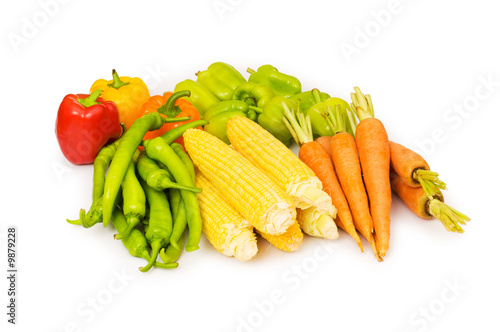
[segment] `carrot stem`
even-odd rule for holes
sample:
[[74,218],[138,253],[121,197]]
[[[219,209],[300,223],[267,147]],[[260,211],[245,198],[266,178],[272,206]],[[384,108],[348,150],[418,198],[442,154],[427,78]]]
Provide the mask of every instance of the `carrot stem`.
[[427,195],[431,198],[435,195],[438,189],[446,190],[447,188],[445,183],[438,178],[439,174],[430,170],[418,169],[413,174],[413,179],[417,180],[421,185]]
[[351,93],[352,104],[351,104],[353,111],[359,120],[361,121],[367,118],[374,118],[374,112],[372,100],[370,95],[363,95],[359,87],[354,87],[355,93]]
[[463,233],[464,231],[460,225],[465,225],[465,221],[466,222],[470,221],[470,218],[464,214],[451,207],[437,199],[430,199],[429,205],[428,212],[433,216],[442,222],[443,225],[447,230],[452,232]]

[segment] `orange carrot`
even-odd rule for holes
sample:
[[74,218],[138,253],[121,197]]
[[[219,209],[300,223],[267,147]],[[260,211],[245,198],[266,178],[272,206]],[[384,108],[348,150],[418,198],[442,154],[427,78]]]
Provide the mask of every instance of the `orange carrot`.
[[431,219],[436,218],[441,221],[446,229],[453,232],[463,233],[464,232],[460,225],[460,224],[465,225],[465,222],[471,220],[467,216],[444,203],[443,195],[439,189],[433,197],[429,197],[423,189],[422,187],[413,187],[407,186],[403,178],[395,172],[391,170],[390,175],[391,186],[393,190],[413,213],[419,217],[425,219]]
[[439,174],[431,171],[429,166],[422,156],[415,152],[397,143],[390,141],[391,167],[403,180],[406,185],[412,187],[423,187],[424,191],[431,197],[441,189],[446,189],[446,185],[438,177]]
[[356,231],[350,209],[335,172],[331,158],[322,145],[313,139],[312,130],[308,128],[309,118],[307,115],[304,119],[303,114],[299,114],[299,121],[296,120],[294,114],[285,108],[285,117],[283,121],[300,147],[299,153],[299,157],[306,165],[310,167],[322,183],[324,191],[331,197],[333,205],[337,208],[338,213],[335,219],[336,224],[354,238],[363,253],[363,247],[360,238]]
[[365,237],[371,246],[377,259],[381,262],[382,258],[379,254],[373,235],[374,227],[374,223],[370,213],[368,199],[362,177],[360,162],[355,140],[353,136],[345,132],[345,125],[343,121],[340,106],[334,109],[328,108],[329,115],[327,119],[330,127],[335,129],[336,134],[332,137],[331,148],[333,164],[337,175],[353,216],[356,229]]
[[373,106],[369,95],[364,96],[358,87],[354,87],[356,93],[351,93],[352,105],[356,115],[360,121],[356,128],[355,138],[364,180],[370,203],[370,211],[373,219],[375,231],[375,239],[379,253],[383,258],[389,248],[390,228],[391,190],[389,175],[390,169],[390,150],[388,136],[384,126],[380,120],[374,118],[373,110]]
[[333,136],[321,136],[317,138],[316,137],[315,141],[322,145],[330,158],[331,156],[331,143]]

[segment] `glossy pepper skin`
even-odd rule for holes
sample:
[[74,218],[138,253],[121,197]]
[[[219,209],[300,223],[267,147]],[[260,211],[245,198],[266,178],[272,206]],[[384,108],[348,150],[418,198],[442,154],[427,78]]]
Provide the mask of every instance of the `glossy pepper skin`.
[[325,92],[321,92],[317,89],[312,89],[312,90],[300,93],[289,98],[298,103],[299,107],[302,112],[307,113],[310,108],[311,107],[316,104],[324,101],[332,97]]
[[263,84],[259,84],[248,82],[244,82],[236,88],[231,99],[236,100],[241,100],[245,102],[249,105],[254,107],[263,108],[275,95],[272,89],[268,86]]
[[[333,131],[328,125],[326,121],[324,116],[328,111],[329,107],[333,108],[336,104],[340,105],[342,114],[347,114],[346,109],[351,109],[348,103],[342,99],[336,97],[332,97],[322,102],[318,103],[309,108],[306,114],[310,116],[312,130],[314,137],[325,136],[330,136],[335,135]],[[347,121],[344,123],[348,124],[349,122]]]
[[272,88],[273,92],[277,95],[286,97],[290,97],[297,94],[301,92],[301,83],[296,77],[285,74],[280,72],[274,67],[270,65],[263,65],[256,71],[250,68],[246,70],[251,74],[248,81],[254,83],[267,85]]
[[209,133],[217,137],[229,145],[230,143],[227,134],[226,126],[228,121],[234,117],[238,116],[247,117],[247,114],[241,111],[236,110],[234,111],[229,111],[218,114],[212,117],[208,124],[204,126],[204,130]]
[[112,101],[117,105],[120,120],[125,126],[127,130],[139,116],[140,107],[150,98],[149,91],[145,83],[141,79],[136,77],[118,76],[117,72],[113,69],[112,74],[113,80],[100,79],[94,82],[90,89],[90,94],[97,90],[102,90],[101,97],[107,101]]
[[290,99],[286,98],[282,96],[275,96],[264,108],[262,113],[258,118],[258,123],[284,144],[288,147],[293,142],[293,138],[290,132],[285,125],[282,120],[284,116],[283,101],[289,109],[297,110],[297,103]]
[[[175,104],[167,105],[167,102],[174,92],[165,92],[162,96],[158,95],[153,96],[146,102],[142,106],[138,115],[141,117],[146,114],[154,112],[159,112],[164,117],[172,118],[189,117],[192,119],[186,121],[170,123],[165,123],[159,130],[150,131],[144,136],[144,140],[155,138],[164,134],[168,131],[185,123],[200,120],[200,115],[197,109],[187,100],[180,98],[175,100]],[[183,145],[183,139],[182,136],[175,140],[175,142]]]
[[232,111],[240,111],[246,114],[246,116],[252,120],[256,120],[257,116],[257,113],[261,113],[262,109],[255,107],[249,105],[243,101],[239,100],[230,100],[226,101],[223,101],[213,106],[204,114],[203,119],[209,121],[215,116],[221,113]]
[[57,139],[62,152],[69,162],[77,165],[93,163],[101,148],[108,142],[114,141],[120,137],[122,132],[117,108],[114,103],[98,97],[102,91],[98,90],[91,95],[85,94],[70,94],[64,97],[59,107],[56,122],[56,126],[55,130]]
[[240,72],[230,65],[222,62],[215,62],[209,66],[207,70],[203,71],[197,73],[197,82],[205,87],[219,99],[222,101],[230,100],[234,91],[238,86],[246,81]]
[[220,102],[218,98],[204,86],[190,79],[187,79],[177,84],[174,89],[174,92],[185,90],[189,90],[192,94],[188,97],[183,97],[188,101],[196,108],[201,116],[212,106]]

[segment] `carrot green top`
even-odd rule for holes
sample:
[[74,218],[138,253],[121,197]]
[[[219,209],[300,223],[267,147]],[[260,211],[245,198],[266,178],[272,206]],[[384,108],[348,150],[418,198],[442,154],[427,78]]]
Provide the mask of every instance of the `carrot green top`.
[[355,93],[351,93],[351,98],[352,102],[351,106],[357,118],[361,121],[367,118],[374,118],[374,113],[373,104],[370,95],[364,95],[358,87],[354,87]]
[[304,116],[304,113],[300,112],[294,112],[294,109],[290,110],[284,102],[282,102],[285,117],[281,118],[287,128],[290,132],[294,140],[299,147],[306,143],[311,142],[314,140],[312,131],[312,127],[309,115]]

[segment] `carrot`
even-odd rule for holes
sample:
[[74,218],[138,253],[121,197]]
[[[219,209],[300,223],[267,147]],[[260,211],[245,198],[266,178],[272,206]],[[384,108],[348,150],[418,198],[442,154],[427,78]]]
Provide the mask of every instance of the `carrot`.
[[406,184],[403,178],[398,175],[395,171],[390,171],[390,178],[392,190],[398,195],[405,204],[414,214],[423,219],[428,219],[428,220],[436,218],[441,221],[444,227],[449,231],[461,233],[464,232],[460,225],[460,224],[465,225],[465,222],[470,220],[470,218],[453,208],[445,204],[443,196],[440,190],[438,189],[433,197],[429,197],[422,187],[411,187]]
[[350,235],[356,242],[363,253],[363,248],[361,240],[355,229],[351,212],[346,198],[336,175],[331,158],[323,146],[319,142],[313,140],[312,130],[309,130],[308,125],[309,118],[307,115],[304,120],[300,121],[304,114],[299,114],[299,123],[295,118],[294,114],[285,108],[285,117],[283,121],[300,147],[299,153],[299,157],[306,165],[310,167],[322,183],[324,191],[331,197],[333,205],[337,208],[337,216],[335,219],[335,223]]
[[441,189],[446,189],[446,184],[438,178],[438,173],[430,171],[430,167],[421,155],[397,143],[390,141],[391,167],[403,180],[406,185],[412,187],[422,187],[429,197],[433,196]]
[[332,139],[331,146],[332,158],[335,171],[351,210],[354,221],[355,228],[366,238],[373,250],[377,259],[382,262],[382,258],[379,254],[373,235],[374,227],[374,223],[370,213],[368,199],[362,177],[360,162],[355,140],[353,136],[345,131],[345,126],[340,108],[337,104],[335,109],[329,108],[327,120],[331,128],[335,128],[334,132],[336,132]]
[[357,117],[360,121],[356,128],[355,137],[357,147],[364,180],[370,203],[370,211],[373,219],[375,232],[375,239],[379,253],[383,258],[389,248],[390,228],[391,190],[389,175],[390,167],[390,147],[387,133],[382,122],[375,118],[373,112],[373,106],[369,95],[364,96],[358,87],[355,87],[355,93],[351,93],[352,106]]
[[315,141],[322,145],[330,158],[331,156],[331,143],[333,136],[321,136],[317,138],[316,137]]

